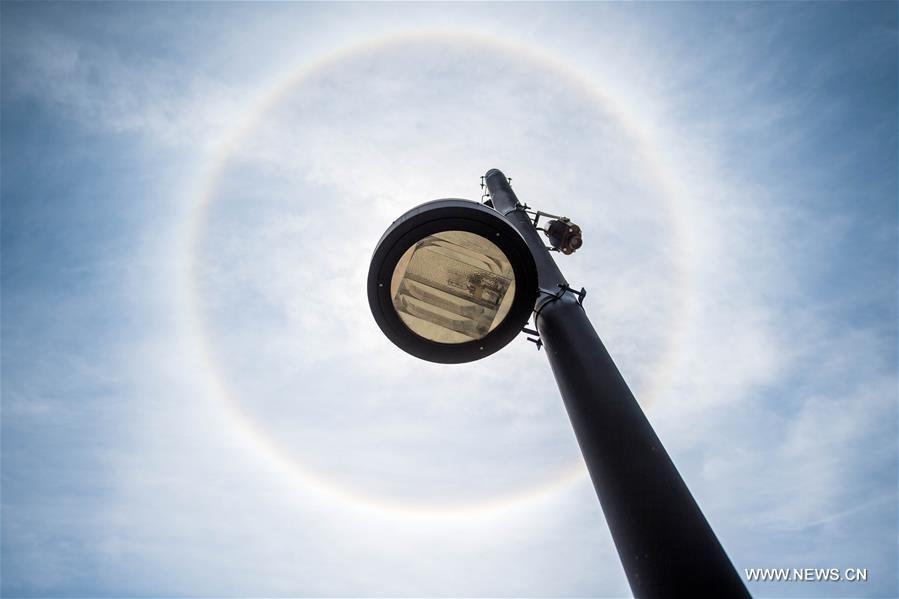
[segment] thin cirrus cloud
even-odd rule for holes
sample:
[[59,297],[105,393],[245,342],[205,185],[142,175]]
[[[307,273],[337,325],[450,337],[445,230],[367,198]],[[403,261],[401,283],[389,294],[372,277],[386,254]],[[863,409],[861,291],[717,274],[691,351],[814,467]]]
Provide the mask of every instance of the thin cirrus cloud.
[[[583,226],[587,245],[562,265],[572,282],[588,287],[587,310],[738,567],[869,567],[868,585],[753,585],[754,595],[881,595],[895,592],[895,142],[895,43],[883,23],[895,6],[716,6],[707,11],[688,5],[410,6],[400,15],[386,5],[116,6],[106,12],[67,7],[4,5],[3,31],[3,329],[3,593],[22,595],[424,595],[621,596],[626,584],[545,360],[521,339],[485,362],[450,368],[418,362],[388,344],[371,321],[362,290],[369,254],[389,220],[421,201],[443,196],[479,197],[478,176],[494,165],[508,171],[521,198],[541,210],[565,212]],[[489,25],[501,18],[508,28],[501,41]]]

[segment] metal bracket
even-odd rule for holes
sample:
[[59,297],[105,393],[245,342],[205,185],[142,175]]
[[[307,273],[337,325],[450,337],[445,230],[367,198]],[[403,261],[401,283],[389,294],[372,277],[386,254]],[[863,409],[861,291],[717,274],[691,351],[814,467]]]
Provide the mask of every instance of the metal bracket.
[[491,198],[487,189],[485,180],[486,176],[482,175],[480,178],[480,187],[482,191],[481,199],[481,203],[493,207]]
[[542,340],[540,339],[539,332],[535,330],[525,327],[521,330],[529,335],[533,335],[536,337],[527,337],[528,341],[535,343],[538,351],[539,351],[543,344]]
[[578,297],[578,304],[582,306],[583,305],[583,301],[586,296],[587,292],[583,286],[580,291],[576,291],[570,287],[566,284],[564,285],[559,285],[563,293],[566,291],[570,292]]
[[547,213],[540,211],[536,211],[530,210],[528,206],[525,205],[521,207],[529,214],[533,215],[533,219],[532,222],[535,228],[546,231],[538,226],[539,220],[541,216],[546,218],[555,219],[565,222],[570,222],[570,219],[567,217],[555,215]]

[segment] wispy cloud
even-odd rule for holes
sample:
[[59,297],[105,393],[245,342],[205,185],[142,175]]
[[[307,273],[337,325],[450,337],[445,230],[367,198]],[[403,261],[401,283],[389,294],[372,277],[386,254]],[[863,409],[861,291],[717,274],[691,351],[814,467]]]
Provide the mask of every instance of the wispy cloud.
[[[116,6],[108,12],[6,5],[3,24],[4,171],[11,147],[52,157],[70,168],[51,173],[25,161],[12,184],[4,172],[3,592],[32,595],[620,595],[628,591],[589,482],[578,474],[578,451],[544,358],[522,339],[484,362],[450,368],[419,362],[390,345],[372,323],[363,289],[369,255],[388,222],[411,206],[438,196],[478,197],[478,176],[493,165],[507,170],[522,201],[573,217],[585,230],[586,246],[562,265],[572,283],[588,287],[587,309],[738,567],[870,567],[878,573],[867,586],[758,586],[756,594],[895,593],[896,380],[895,149],[895,88],[895,41],[882,31],[883,5],[715,5],[707,15],[692,5],[414,6],[402,17],[385,6]],[[365,497],[396,505],[481,502],[542,487],[551,491],[495,509],[442,519],[368,509]],[[266,93],[312,58],[392,32],[393,42],[330,58],[275,96]],[[56,229],[68,252],[63,259],[37,224],[59,216],[61,209],[95,215],[93,229]],[[509,43],[496,44],[483,35],[500,15],[510,26]],[[358,504],[330,502],[314,488],[339,488],[363,498]],[[65,192],[38,193],[37,180],[56,176]],[[82,284],[59,285],[60,263],[85,266],[66,275]],[[235,428],[235,420],[268,443],[264,452]],[[96,167],[105,154],[123,171]],[[408,36],[437,28],[457,35]],[[106,212],[117,203],[138,216]],[[100,176],[98,196],[84,183]],[[21,274],[46,273],[40,285]]]

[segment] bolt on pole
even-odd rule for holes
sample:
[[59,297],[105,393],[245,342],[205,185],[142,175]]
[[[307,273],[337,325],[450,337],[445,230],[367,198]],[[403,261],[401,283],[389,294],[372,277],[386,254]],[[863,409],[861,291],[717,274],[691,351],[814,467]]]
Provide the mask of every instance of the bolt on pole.
[[635,597],[749,597],[749,593],[724,550],[585,313],[578,296],[572,292],[503,173],[493,168],[484,176],[493,207],[508,218],[528,243],[537,265],[540,292],[534,309],[535,322],[628,580]]

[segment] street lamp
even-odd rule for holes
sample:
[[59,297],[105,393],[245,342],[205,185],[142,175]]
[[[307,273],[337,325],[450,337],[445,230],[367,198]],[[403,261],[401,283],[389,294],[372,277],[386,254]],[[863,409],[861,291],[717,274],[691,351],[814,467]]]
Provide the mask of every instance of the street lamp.
[[[492,168],[483,178],[490,200],[485,204],[464,200],[439,200],[418,206],[397,219],[383,235],[373,255],[368,278],[368,299],[377,324],[391,341],[410,354],[433,362],[454,363],[473,361],[499,350],[521,332],[533,312],[536,331],[528,330],[539,347],[544,346],[633,594],[639,597],[749,597],[746,588],[593,327],[581,305],[587,292],[571,288],[552,258],[550,249],[570,254],[582,246],[581,229],[568,219],[533,211],[519,202],[503,172]],[[543,231],[551,244],[548,249],[538,231]],[[552,218],[539,228],[540,216]]]

